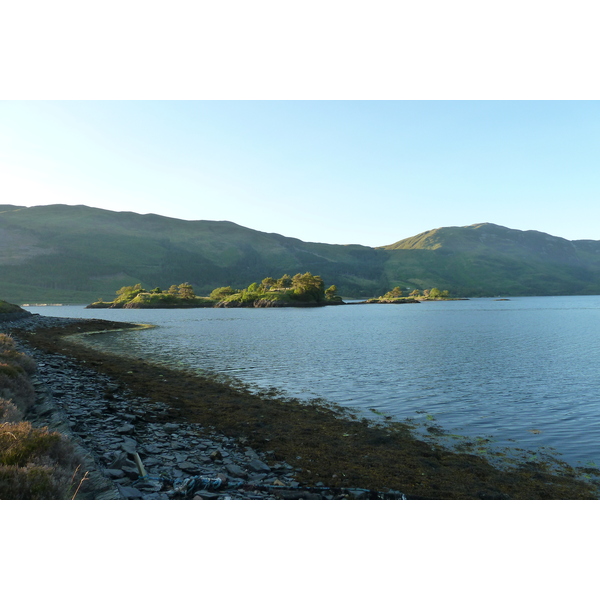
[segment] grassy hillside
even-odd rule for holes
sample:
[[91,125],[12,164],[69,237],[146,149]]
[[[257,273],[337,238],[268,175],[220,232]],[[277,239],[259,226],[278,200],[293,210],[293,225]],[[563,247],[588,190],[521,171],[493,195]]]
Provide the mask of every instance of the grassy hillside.
[[319,272],[326,280],[336,283],[342,294],[353,295],[370,294],[373,289],[386,289],[383,271],[386,252],[357,245],[341,246],[305,242],[275,234],[259,232],[228,222],[186,221],[153,215],[115,212],[80,206],[55,205],[27,208],[0,206],[0,294],[12,302],[90,302],[102,297],[112,298],[115,289],[141,282],[144,287],[167,287],[174,281],[189,281],[200,294],[207,294],[216,287],[228,285],[241,289],[262,278],[265,272]]
[[467,296],[600,294],[600,241],[570,241],[536,231],[521,231],[486,223],[463,227],[451,227],[432,230],[385,247],[389,255],[384,272],[391,284],[425,288],[436,287],[450,290],[453,294]]
[[22,315],[28,313],[24,309],[17,305],[0,300],[0,320],[9,319],[13,317],[13,315]]
[[393,287],[428,289],[435,287],[448,290],[455,296],[600,294],[600,242],[587,240],[572,242],[540,232],[514,230],[488,223],[462,227],[451,227],[432,230],[381,248],[310,243],[272,233],[259,232],[225,221],[187,221],[154,215],[109,211],[81,206],[52,205],[27,208],[0,204],[0,296],[11,303],[90,303],[100,298],[111,299],[116,289],[141,283],[144,288],[166,288],[175,281],[190,283],[199,295],[207,295],[215,288],[226,286],[241,289],[262,280],[265,273],[318,273],[343,296],[370,297],[381,295]]

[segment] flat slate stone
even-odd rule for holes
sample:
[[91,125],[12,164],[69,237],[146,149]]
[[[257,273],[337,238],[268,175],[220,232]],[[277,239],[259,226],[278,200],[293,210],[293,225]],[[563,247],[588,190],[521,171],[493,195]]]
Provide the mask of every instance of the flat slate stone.
[[225,470],[231,475],[239,478],[246,479],[247,475],[246,471],[237,465],[232,463],[225,465]]
[[196,475],[200,474],[201,470],[197,465],[192,463],[188,461],[182,461],[177,464],[178,468],[187,473],[192,475]]
[[247,463],[250,470],[260,473],[267,473],[271,471],[270,467],[265,463],[257,459],[253,459]]
[[135,427],[131,424],[125,424],[120,427],[116,429],[117,433],[122,434],[132,433],[135,429]]
[[125,474],[123,470],[119,469],[104,469],[103,473],[106,476],[114,479],[118,479],[124,477]]
[[143,493],[139,490],[133,487],[119,485],[118,487],[122,497],[126,500],[139,500],[144,498]]

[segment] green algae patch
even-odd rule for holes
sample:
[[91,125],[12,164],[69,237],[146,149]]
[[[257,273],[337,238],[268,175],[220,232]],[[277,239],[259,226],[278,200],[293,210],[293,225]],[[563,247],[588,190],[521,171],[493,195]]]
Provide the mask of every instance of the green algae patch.
[[[81,334],[137,328],[137,325],[91,320],[60,328],[38,329],[34,334],[14,332],[44,351],[67,355],[118,380],[134,394],[168,404],[172,409],[161,419],[196,422],[237,439],[240,445],[267,452],[273,462],[284,461],[299,469],[298,480],[307,487],[320,483],[332,487],[361,487],[380,491],[399,490],[410,499],[598,499],[597,472],[584,473],[560,461],[528,456],[511,456],[505,462],[484,439],[451,438],[425,417],[429,439],[420,439],[416,433],[419,423],[390,420],[384,416],[382,422],[364,418],[354,411],[322,400],[306,402],[280,395],[274,390],[254,392],[242,385],[231,385],[217,377],[171,368],[132,357],[103,353],[79,343]],[[449,449],[447,440],[455,440],[462,447]]]

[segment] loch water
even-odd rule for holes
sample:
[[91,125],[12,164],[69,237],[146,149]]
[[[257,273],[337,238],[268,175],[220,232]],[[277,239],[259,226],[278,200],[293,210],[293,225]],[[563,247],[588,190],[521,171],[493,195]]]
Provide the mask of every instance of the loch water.
[[260,389],[275,387],[289,396],[305,399],[318,397],[358,409],[375,417],[374,411],[396,418],[425,418],[455,435],[479,436],[526,449],[553,448],[562,459],[576,466],[600,463],[600,296],[577,296],[470,300],[397,305],[348,305],[316,308],[92,310],[77,306],[28,307],[30,311],[49,316],[94,318],[152,324],[157,328],[89,336],[87,342],[103,350],[126,353],[178,367],[225,374]]

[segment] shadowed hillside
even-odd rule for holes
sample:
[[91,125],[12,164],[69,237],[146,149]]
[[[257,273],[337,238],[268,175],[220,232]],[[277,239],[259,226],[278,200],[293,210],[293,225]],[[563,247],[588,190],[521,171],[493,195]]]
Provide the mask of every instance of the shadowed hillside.
[[310,271],[337,285],[341,293],[347,295],[369,295],[373,289],[384,291],[388,286],[383,274],[386,252],[358,245],[336,245],[309,243],[275,234],[259,232],[225,221],[187,221],[150,214],[144,215],[128,212],[116,212],[81,206],[56,205],[27,208],[0,205],[0,294],[11,302],[90,302],[101,297],[112,298],[116,289],[141,282],[145,287],[167,287],[174,281],[188,281],[199,294],[207,294],[216,287],[230,285],[235,288],[243,288],[273,272],[292,273]]
[[316,272],[343,296],[370,297],[381,295],[393,287],[448,290],[452,296],[549,295],[600,294],[600,242],[587,240],[571,241],[534,231],[519,231],[487,223],[469,226],[436,229],[382,248],[305,242],[273,233],[260,232],[225,221],[187,221],[150,214],[144,215],[128,212],[116,212],[81,206],[52,205],[27,208],[0,204],[0,297],[14,303],[92,302],[100,298],[111,299],[117,289],[139,283],[146,288],[166,288],[175,281],[189,282],[199,295],[206,295],[216,288],[226,286],[242,289],[272,273]]

